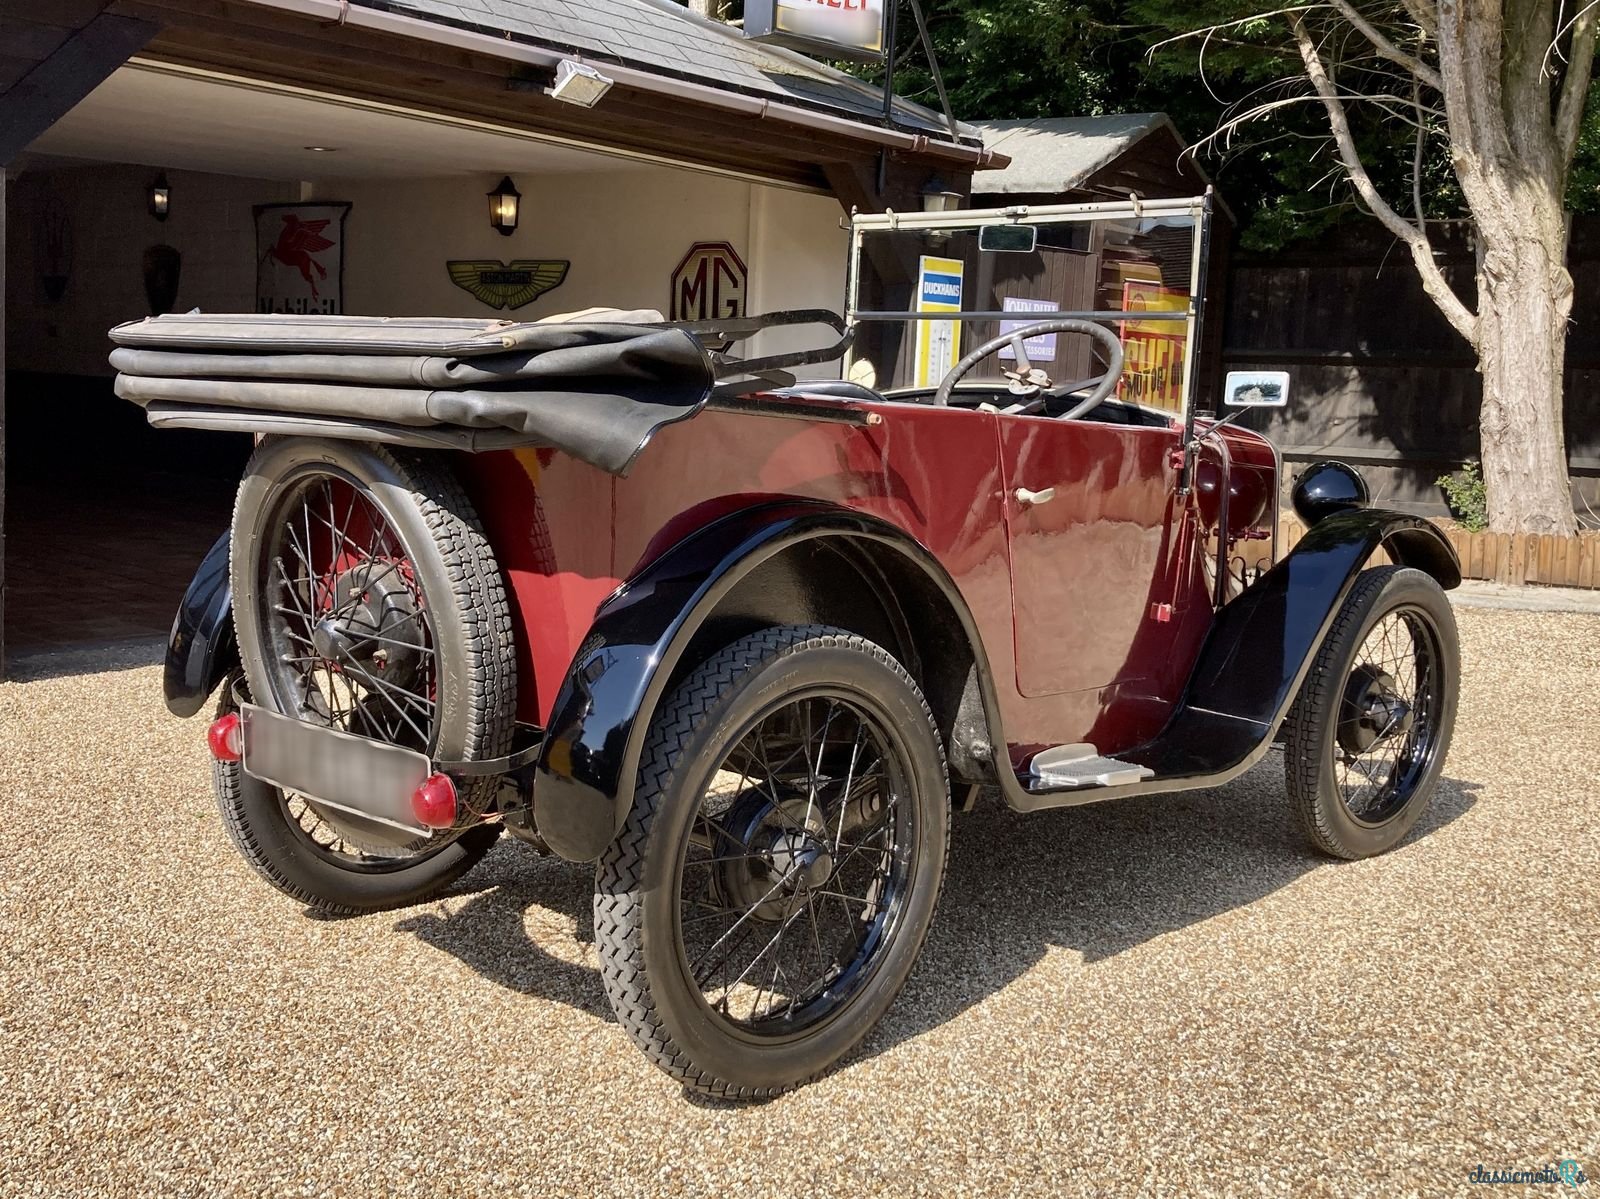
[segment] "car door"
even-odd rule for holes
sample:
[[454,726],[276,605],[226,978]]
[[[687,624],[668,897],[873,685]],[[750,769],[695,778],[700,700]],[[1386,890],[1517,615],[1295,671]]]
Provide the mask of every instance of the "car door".
[[1143,427],[1020,416],[1000,416],[1000,445],[1006,489],[1005,512],[1010,557],[1018,690],[1029,698],[1102,688],[1165,675],[1162,627],[1171,623],[1182,606],[1183,504],[1176,494],[1180,431],[1172,427]]

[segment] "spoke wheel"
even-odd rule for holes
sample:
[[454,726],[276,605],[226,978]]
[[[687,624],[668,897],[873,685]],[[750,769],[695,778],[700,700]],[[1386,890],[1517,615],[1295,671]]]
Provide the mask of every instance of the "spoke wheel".
[[788,1039],[826,1020],[848,1003],[884,958],[880,951],[895,931],[909,881],[916,814],[898,765],[905,751],[879,718],[847,695],[821,687],[811,694],[785,697],[752,721],[708,780],[685,847],[679,886],[679,917],[686,975],[714,1015],[743,1036]]
[[[277,437],[260,445],[242,482],[235,510],[230,569],[240,656],[249,693],[259,704],[296,719],[450,760],[495,757],[508,751],[515,719],[515,663],[508,604],[499,572],[468,499],[442,457],[349,442]],[[497,783],[489,778],[459,786],[460,818],[454,828],[426,834],[408,832],[235,773],[218,780],[218,797],[235,843],[263,876],[294,897],[334,912],[366,911],[416,901],[450,883],[482,855],[499,830],[482,824]]]
[[1381,825],[1403,806],[1416,789],[1416,782],[1429,768],[1437,742],[1436,717],[1442,684],[1438,638],[1424,612],[1410,606],[1391,609],[1378,620],[1360,646],[1340,700],[1332,751],[1336,785],[1352,818],[1367,825]]
[[902,987],[926,933],[942,880],[948,839],[949,799],[941,745],[926,704],[904,669],[882,648],[838,629],[804,627],[768,629],[728,647],[687,678],[652,721],[631,813],[598,867],[595,902],[596,936],[609,998],[624,1027],[659,1065],[694,1090],[740,1098],[768,1097],[824,1071],[859,1043]]
[[[309,722],[431,754],[437,741],[437,655],[428,601],[407,550],[386,513],[356,479],[334,467],[315,466],[299,473],[281,491],[278,504],[266,521],[262,549],[266,583],[262,607],[264,631],[269,648],[267,692],[274,709]],[[320,804],[313,798],[285,791],[285,809],[314,852],[349,858],[363,868],[403,862],[436,850],[460,829],[419,837]]]
[[1313,663],[1288,721],[1286,762],[1290,797],[1314,846],[1336,857],[1368,857],[1396,845],[1423,814],[1435,788],[1453,729],[1459,682],[1459,651],[1455,622],[1447,600],[1434,579],[1417,570],[1389,566],[1362,574]]

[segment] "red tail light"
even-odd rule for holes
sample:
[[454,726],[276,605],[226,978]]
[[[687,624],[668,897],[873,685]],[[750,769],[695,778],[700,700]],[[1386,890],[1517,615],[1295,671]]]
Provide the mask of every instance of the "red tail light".
[[452,827],[457,817],[457,798],[455,786],[449,777],[441,773],[434,773],[422,782],[413,793],[412,800],[413,811],[419,823],[429,828],[440,829]]
[[242,757],[242,728],[240,716],[236,713],[228,713],[216,720],[208,729],[207,738],[210,752],[217,761],[228,763],[238,763]]

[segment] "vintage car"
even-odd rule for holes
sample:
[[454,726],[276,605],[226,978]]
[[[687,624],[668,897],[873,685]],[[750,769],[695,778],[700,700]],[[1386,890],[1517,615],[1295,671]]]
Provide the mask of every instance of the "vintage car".
[[[1290,553],[1276,554],[1282,469],[1272,445],[1234,419],[1288,397],[1281,377],[1230,379],[1226,420],[1196,412],[1210,200],[859,218],[853,223],[849,311],[667,325],[656,314],[606,312],[541,323],[201,315],[155,318],[115,330],[119,389],[157,424],[256,432],[231,527],[202,564],[175,622],[165,676],[169,707],[188,716],[217,696],[209,733],[219,806],[235,846],[268,883],[309,907],[346,915],[422,902],[447,890],[507,831],[575,863],[595,863],[594,934],[605,987],[618,1019],[654,1062],[689,1088],[735,1098],[763,1098],[817,1076],[858,1045],[902,989],[930,927],[945,871],[953,816],[988,795],[1022,812],[1226,784],[1282,744],[1288,805],[1318,851],[1353,860],[1393,848],[1422,816],[1441,772],[1457,707],[1458,641],[1445,591],[1460,581],[1451,546],[1424,520],[1372,507],[1355,471],[1327,462],[1302,474],[1292,500],[1309,529]],[[796,384],[793,369],[843,355],[842,379]],[[805,323],[821,321],[834,345],[795,348]]]

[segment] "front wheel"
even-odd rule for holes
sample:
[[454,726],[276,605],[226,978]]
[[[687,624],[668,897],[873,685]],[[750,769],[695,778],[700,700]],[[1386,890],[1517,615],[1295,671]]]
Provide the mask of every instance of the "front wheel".
[[1460,665],[1457,629],[1449,601],[1433,577],[1412,568],[1388,567],[1364,571],[1348,597],[1304,681],[1286,725],[1287,786],[1291,802],[1312,844],[1327,855],[1351,860],[1377,855],[1397,845],[1422,816],[1431,800],[1450,743],[1458,700]]
[[921,947],[942,885],[949,835],[948,785],[942,745],[925,700],[905,669],[883,648],[842,630],[815,626],[771,628],[736,641],[694,671],[662,705],[650,726],[630,815],[598,866],[594,904],[595,932],[607,994],[620,1022],[657,1065],[693,1090],[740,1100],[766,1098],[822,1073],[860,1043],[900,992]]

